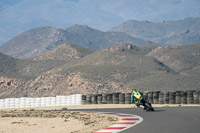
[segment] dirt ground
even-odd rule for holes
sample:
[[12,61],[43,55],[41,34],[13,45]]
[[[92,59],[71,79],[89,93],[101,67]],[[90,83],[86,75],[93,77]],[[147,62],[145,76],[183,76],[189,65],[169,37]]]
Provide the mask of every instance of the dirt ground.
[[56,111],[36,111],[32,109],[33,110],[26,110],[4,111],[0,111],[0,133],[92,133],[96,131],[100,130],[109,126],[116,123],[119,120],[118,117],[111,115],[101,114],[91,113],[87,113]]

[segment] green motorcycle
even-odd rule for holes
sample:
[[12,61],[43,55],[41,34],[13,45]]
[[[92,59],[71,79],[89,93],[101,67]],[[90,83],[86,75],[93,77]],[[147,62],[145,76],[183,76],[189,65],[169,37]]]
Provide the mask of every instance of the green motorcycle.
[[140,99],[136,101],[136,106],[141,107],[145,110],[148,111],[154,111],[154,109],[146,96],[143,95]]

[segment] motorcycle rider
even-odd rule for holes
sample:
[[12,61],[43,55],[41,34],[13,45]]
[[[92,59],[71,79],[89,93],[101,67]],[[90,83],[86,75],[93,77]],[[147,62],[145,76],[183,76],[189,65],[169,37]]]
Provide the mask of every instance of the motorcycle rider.
[[138,91],[135,89],[132,90],[131,99],[131,103],[134,103],[134,99],[135,101],[136,106],[138,107],[142,107],[143,108],[146,106],[142,105],[145,103],[141,101],[143,94],[142,92]]

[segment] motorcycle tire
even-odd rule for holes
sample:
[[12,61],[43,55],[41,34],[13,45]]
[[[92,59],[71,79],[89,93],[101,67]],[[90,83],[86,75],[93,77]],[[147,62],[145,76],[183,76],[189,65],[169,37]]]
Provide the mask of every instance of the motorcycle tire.
[[152,104],[146,103],[145,102],[146,110],[149,111],[154,111],[154,108],[150,105]]

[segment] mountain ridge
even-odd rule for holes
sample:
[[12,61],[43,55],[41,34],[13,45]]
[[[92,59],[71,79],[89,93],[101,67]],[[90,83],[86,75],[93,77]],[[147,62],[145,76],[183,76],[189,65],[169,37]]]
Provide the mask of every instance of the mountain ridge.
[[47,52],[42,55],[38,56],[34,58],[28,59],[19,59],[0,53],[0,63],[1,61],[0,68],[0,73],[6,73],[2,75],[9,77],[9,78],[13,78],[12,77],[19,79],[25,79],[30,80],[36,78],[36,77],[44,72],[53,68],[72,61],[75,60],[82,58],[85,56],[95,51],[88,49],[87,49],[80,46],[69,44],[64,43],[62,44],[61,44],[51,50]]
[[124,33],[114,32],[104,32],[93,29],[87,26],[78,25],[74,25],[64,30],[65,29],[58,29],[54,27],[41,27],[29,30],[21,34],[10,40],[6,43],[4,45],[0,46],[0,52],[18,58],[29,58],[34,57],[40,55],[62,43],[69,43],[78,45],[95,50],[97,50],[105,48],[115,44],[122,43],[127,43],[125,42],[141,45],[149,45],[153,44],[152,42],[141,39],[134,38]]
[[143,21],[129,20],[117,26],[113,27],[110,31],[124,32],[134,37],[141,38],[145,38],[149,40],[159,44],[172,45],[180,45],[191,44],[200,42],[200,32],[199,28],[200,22],[200,17],[196,17],[198,18],[185,18],[184,20],[172,21],[163,21],[162,23],[158,23],[146,21]]
[[4,43],[18,34],[23,32],[23,31],[37,27],[46,26],[48,25],[57,27],[64,28],[73,24],[80,24],[87,25],[96,29],[106,31],[110,29],[115,25],[117,25],[127,20],[132,19],[138,20],[140,21],[147,20],[155,22],[160,22],[164,20],[179,20],[188,17],[199,17],[200,12],[199,9],[200,1],[196,0],[192,0],[188,1],[184,0],[152,1],[142,1],[136,0],[132,1],[128,0],[122,0],[118,1],[114,0],[103,0],[99,1],[89,0],[85,1],[79,0],[81,1],[76,0],[76,2],[72,0],[57,0],[53,1],[43,0],[44,1],[38,0],[31,1],[29,0],[0,0],[0,19],[1,17],[0,26],[0,45]]

